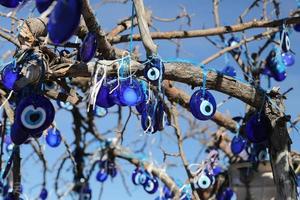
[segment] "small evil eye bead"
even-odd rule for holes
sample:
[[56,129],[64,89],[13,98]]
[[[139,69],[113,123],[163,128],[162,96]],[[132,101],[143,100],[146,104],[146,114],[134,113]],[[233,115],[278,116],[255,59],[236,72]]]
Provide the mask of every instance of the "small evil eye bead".
[[137,167],[133,172],[131,178],[134,185],[139,185],[140,183],[140,177],[143,173],[143,170]]
[[210,92],[206,91],[205,92],[203,96],[203,90],[201,89],[193,93],[189,103],[189,104],[191,112],[195,118],[199,119],[200,120],[208,120],[212,118],[216,111],[216,102],[213,96]]
[[48,196],[48,192],[46,188],[42,188],[41,192],[40,193],[39,198],[42,200],[46,200]]
[[61,1],[57,1],[57,3],[54,8],[49,17],[49,20],[47,26],[49,37],[54,44],[60,44],[67,41],[68,39],[72,37],[78,26],[80,21],[82,2],[77,0],[68,0],[68,2],[63,1],[59,0]]
[[0,0],[0,4],[3,6],[7,7],[8,8],[15,8],[24,0]]
[[80,58],[82,62],[89,62],[94,56],[96,52],[97,46],[97,38],[95,33],[89,32],[85,37],[83,41],[82,45],[80,49]]
[[121,104],[128,106],[135,106],[139,104],[143,101],[143,92],[141,86],[137,80],[133,78],[131,80],[129,79],[125,81],[121,82],[121,84],[119,88],[119,100]]
[[164,184],[163,190],[163,194],[164,198],[168,199],[172,199],[174,196],[173,192],[165,185]]
[[57,104],[59,108],[71,111],[73,109],[73,105],[69,102],[65,101],[67,102],[65,102],[58,100],[57,99]]
[[163,79],[165,70],[165,67],[163,63],[160,59],[156,58],[152,58],[146,65],[144,69],[144,77],[153,84],[156,85],[160,82],[159,81]]
[[47,130],[46,141],[49,146],[54,148],[59,146],[61,142],[62,139],[61,134],[59,130],[55,128],[50,128]]
[[234,155],[238,155],[240,153],[245,149],[247,142],[243,137],[239,136],[234,136],[231,142],[231,150]]
[[52,123],[54,119],[55,115],[55,111],[53,106],[51,102],[45,97],[41,95],[31,95],[21,100],[16,109],[16,118],[15,122],[22,129],[30,134],[37,134],[48,128]]
[[[231,37],[228,41],[228,46],[231,47],[238,45],[240,41],[237,37]],[[238,47],[234,49],[233,48],[232,52],[237,53],[241,52],[240,51],[240,47]]]
[[10,135],[12,142],[16,145],[20,145],[26,142],[29,137],[29,134],[22,129],[20,128],[18,124],[14,123],[11,128],[11,135]]
[[269,127],[267,119],[263,114],[259,115],[260,114],[253,114],[249,119],[246,124],[246,128],[245,128],[248,140],[251,142],[256,143],[260,143],[266,141],[268,137],[267,133],[268,133]]
[[100,169],[96,176],[96,180],[100,182],[103,182],[107,180],[108,176],[108,174],[105,169]]
[[280,45],[282,51],[285,52],[291,51],[290,50],[290,41],[288,32],[284,29],[280,32],[280,43],[281,47]]
[[52,4],[53,0],[37,0],[35,1],[36,3],[36,7],[39,13],[42,13],[47,10],[50,5]]
[[196,183],[198,187],[202,189],[206,189],[210,187],[212,183],[212,182],[209,176],[208,177],[206,173],[202,173],[199,177]]
[[101,108],[103,107],[96,106],[93,113],[94,113],[95,116],[100,117],[105,117],[106,116],[108,112],[106,108]]
[[14,87],[16,81],[21,77],[19,72],[16,68],[16,62],[14,59],[13,61],[9,63],[5,66],[4,67],[1,76],[3,86],[7,89],[12,90]]
[[146,183],[144,184],[143,185],[144,190],[148,193],[150,194],[154,194],[158,189],[159,185],[158,180],[154,177],[148,177]]
[[229,76],[235,77],[236,76],[236,72],[235,68],[229,65],[225,67],[222,71],[223,74]]
[[[97,95],[96,100],[96,105],[103,108],[109,108],[115,105],[115,103],[111,95],[110,94],[110,89],[111,85],[107,83],[103,83],[100,88]],[[118,89],[114,90],[117,91],[117,90]]]
[[269,159],[268,152],[265,150],[261,150],[258,154],[258,160],[261,161],[265,161]]
[[294,55],[290,52],[285,52],[287,53],[282,53],[281,56],[282,56],[282,60],[285,66],[291,66],[295,63],[295,59]]

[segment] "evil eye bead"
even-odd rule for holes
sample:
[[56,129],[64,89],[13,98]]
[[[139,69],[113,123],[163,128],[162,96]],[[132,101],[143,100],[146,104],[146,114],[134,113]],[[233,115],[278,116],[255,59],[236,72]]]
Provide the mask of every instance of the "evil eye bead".
[[153,84],[156,85],[157,85],[161,78],[162,81],[164,75],[165,69],[163,62],[160,59],[156,58],[152,58],[146,65],[144,69],[144,77]]
[[69,102],[65,102],[57,100],[57,104],[59,108],[67,110],[69,110],[69,111],[73,109],[73,105]]
[[37,0],[35,1],[36,3],[36,7],[39,13],[42,13],[47,10],[50,5],[52,4],[53,0]]
[[216,111],[216,102],[213,96],[210,92],[206,91],[205,92],[203,96],[203,90],[201,89],[197,91],[192,95],[192,96],[189,103],[190,109],[194,117],[200,120],[207,120],[212,118]]
[[29,134],[21,129],[18,124],[14,123],[12,126],[11,131],[11,138],[12,142],[16,145],[20,145],[26,142],[29,137]]
[[54,148],[59,146],[61,142],[62,139],[61,134],[59,130],[55,128],[50,128],[47,130],[46,141],[49,146]]
[[211,179],[206,174],[202,174],[198,179],[197,182],[197,186],[202,189],[206,189],[210,187],[212,183]]
[[[96,99],[96,105],[103,108],[109,108],[115,105],[114,99],[113,99],[111,94],[110,96],[110,91],[111,85],[107,83],[103,83],[98,92]],[[112,86],[114,85],[113,83]]]
[[15,123],[19,125],[22,129],[30,134],[36,134],[40,133],[51,125],[54,119],[55,113],[54,107],[53,106],[51,102],[45,97],[41,95],[32,95],[21,100],[16,109],[16,119]]
[[42,188],[41,192],[40,193],[39,198],[42,200],[46,200],[48,196],[48,192],[46,188]]
[[286,30],[282,30],[280,33],[280,40],[281,40],[280,42],[281,46],[280,46],[282,51],[285,52],[291,51],[290,50],[290,41],[288,32]]
[[[228,41],[228,46],[231,47],[238,45],[240,41],[239,40],[237,37],[231,37]],[[232,50],[234,53],[239,53],[240,52],[240,48],[239,47]]]
[[150,194],[154,194],[158,189],[159,185],[158,180],[154,177],[148,177],[146,183],[144,184],[143,185],[144,190],[148,193]]
[[81,61],[85,62],[89,62],[94,56],[96,52],[97,46],[97,38],[95,33],[89,32],[84,39],[84,40],[80,49],[80,57]]
[[295,58],[293,54],[289,52],[285,52],[287,53],[282,53],[281,56],[282,56],[282,60],[285,66],[292,66],[295,62]]
[[268,123],[266,117],[261,114],[261,116],[258,115],[260,114],[256,114],[251,116],[246,124],[246,132],[248,140],[254,143],[260,143],[266,141],[268,137],[267,133],[268,131]]
[[105,169],[100,169],[96,176],[97,181],[102,182],[106,181],[108,177],[108,174]]
[[130,80],[132,81],[128,80],[121,82],[121,84],[118,89],[118,95],[120,103],[127,106],[135,106],[139,104],[143,101],[143,94],[142,89],[139,83],[136,79],[134,79]]
[[233,67],[229,65],[225,67],[222,71],[223,74],[229,76],[235,77],[236,75],[236,70],[233,68],[235,67]]
[[49,18],[49,21],[47,26],[49,37],[54,44],[60,44],[67,41],[73,34],[78,26],[80,21],[81,11],[82,4],[81,1],[75,0],[58,0]]
[[240,136],[234,136],[231,142],[231,150],[234,155],[238,155],[240,153],[245,149],[246,145],[246,143],[247,143],[245,139]]
[[142,171],[140,168],[136,168],[133,172],[131,178],[134,185],[139,185],[140,183],[140,177],[143,173],[143,169]]
[[7,7],[8,8],[15,8],[24,0],[0,0],[0,4],[3,6]]
[[3,86],[7,89],[12,90],[14,87],[15,82],[20,78],[20,74],[19,73],[16,69],[16,62],[15,60],[4,66],[4,68],[1,75],[2,81]]

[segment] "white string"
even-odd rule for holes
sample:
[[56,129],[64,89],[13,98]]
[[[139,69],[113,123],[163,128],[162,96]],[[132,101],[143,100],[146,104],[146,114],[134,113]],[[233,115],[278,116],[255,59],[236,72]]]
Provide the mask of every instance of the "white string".
[[151,132],[153,132],[152,121],[152,119],[148,114],[147,119],[149,120],[149,124],[145,131],[144,132],[144,133],[148,133],[150,128],[151,128]]
[[8,102],[12,95],[14,91],[12,91],[14,90],[10,91],[9,95],[1,105],[0,108],[1,110],[3,106]]

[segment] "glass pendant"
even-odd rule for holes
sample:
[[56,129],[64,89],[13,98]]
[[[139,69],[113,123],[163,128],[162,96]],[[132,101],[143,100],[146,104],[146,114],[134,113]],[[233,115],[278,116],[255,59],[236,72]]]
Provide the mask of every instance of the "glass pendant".
[[108,177],[108,174],[105,169],[100,169],[96,176],[97,181],[102,182],[106,181]]
[[189,104],[191,112],[195,118],[199,119],[200,120],[208,120],[212,118],[216,111],[216,103],[214,98],[212,94],[206,90],[204,94],[202,89],[200,89],[193,93],[193,94],[190,100]]
[[61,142],[62,138],[61,139],[61,134],[59,130],[55,128],[50,128],[47,130],[46,141],[49,146],[54,148],[59,146]]
[[261,116],[258,115],[260,114],[255,114],[251,116],[246,124],[246,131],[248,140],[254,143],[260,143],[266,141],[268,137],[267,135],[268,129],[268,123],[266,117],[261,114]]
[[143,92],[141,87],[139,83],[136,79],[132,78],[132,80],[129,79],[121,82],[119,88],[118,86],[117,93],[118,99],[121,104],[121,105],[130,106],[135,106],[139,104],[143,101]]
[[70,39],[76,30],[79,24],[80,20],[82,3],[78,0],[58,0],[49,18],[49,21],[47,26],[49,37],[54,44],[60,44],[67,41],[69,39]]
[[39,95],[33,94],[33,95],[23,98],[17,106],[16,109],[16,117],[15,122],[18,126],[29,134],[38,134],[42,132],[49,127],[52,123],[54,119],[55,115],[55,111],[53,106],[49,99],[41,95]]
[[16,68],[16,61],[14,60],[5,66],[4,67],[1,76],[3,86],[7,89],[12,90],[14,87],[15,82],[20,78],[20,74],[18,70]]
[[41,192],[40,193],[39,198],[42,200],[46,200],[48,196],[48,192],[46,188],[42,188]]
[[151,58],[149,62],[147,63],[146,64],[144,70],[144,77],[153,84],[156,85],[158,85],[159,81],[164,79],[165,67],[161,59],[157,58]]
[[47,10],[50,5],[51,5],[54,0],[36,0],[36,7],[39,13],[42,13]]
[[133,172],[131,178],[134,185],[140,185],[140,177],[144,172],[145,171],[137,167]]
[[82,45],[80,49],[80,57],[81,61],[86,63],[90,61],[94,56],[96,52],[97,46],[97,40],[96,33],[89,32],[84,39]]
[[282,60],[285,66],[291,66],[295,63],[295,59],[294,55],[290,52],[285,52],[287,53],[282,53]]
[[148,175],[144,184],[143,185],[144,190],[148,193],[150,194],[154,194],[158,189],[159,185],[157,178],[153,176],[152,177],[149,175]]
[[[114,84],[109,84],[109,82],[105,82],[107,83],[103,83],[98,92],[96,99],[96,105],[103,108],[109,108],[115,105],[114,99],[113,99],[112,95],[109,94],[111,89],[112,88]],[[117,90],[116,88],[115,92]]]
[[238,155],[240,153],[245,149],[247,142],[243,137],[239,136],[234,136],[231,142],[231,150],[234,155]]

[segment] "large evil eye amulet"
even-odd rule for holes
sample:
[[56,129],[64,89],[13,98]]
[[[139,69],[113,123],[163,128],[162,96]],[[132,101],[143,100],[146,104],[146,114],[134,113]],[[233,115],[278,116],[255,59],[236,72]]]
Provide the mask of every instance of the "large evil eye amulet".
[[30,134],[38,134],[40,133],[51,125],[54,119],[55,115],[55,111],[53,106],[51,102],[45,97],[41,95],[39,95],[33,94],[33,95],[23,98],[17,106],[16,109],[16,115],[15,124],[17,124],[21,129]]
[[46,141],[49,146],[54,148],[59,146],[61,142],[62,139],[61,134],[59,130],[55,128],[50,128],[47,130]]
[[246,132],[248,140],[254,143],[260,143],[266,141],[268,137],[267,134],[269,125],[266,117],[262,114],[253,114],[249,119],[246,124]]
[[160,131],[162,131],[164,129],[166,122],[166,114],[164,110],[164,106],[162,101],[159,100],[157,103],[156,107],[155,116],[155,122],[154,127],[155,125],[154,129]]
[[195,118],[196,118],[200,120],[208,120],[212,118],[216,111],[216,102],[212,94],[206,90],[205,90],[203,95],[203,89],[200,89],[193,93],[193,94],[190,100],[189,105],[191,112]]
[[78,26],[80,21],[82,2],[78,0],[58,0],[51,14],[50,13],[49,21],[47,26],[49,37],[54,44],[60,44],[67,41],[73,34]]
[[39,13],[42,13],[47,10],[50,5],[51,5],[54,0],[36,0],[36,7]]
[[280,45],[281,49],[283,52],[287,52],[290,51],[290,41],[288,32],[284,29],[280,32]]
[[223,74],[229,76],[235,77],[236,76],[236,72],[235,68],[229,65],[225,67],[222,71]]
[[141,87],[139,83],[136,79],[132,78],[131,80],[130,78],[124,81],[121,81],[120,86],[119,86],[116,91],[117,93],[118,102],[119,101],[121,105],[130,106],[135,106],[139,104],[143,101],[143,92]]
[[[231,47],[238,45],[240,41],[237,37],[231,37],[228,41],[228,46]],[[238,47],[232,50],[234,53],[239,53],[240,52],[240,48]]]
[[81,61],[85,62],[89,62],[94,56],[96,52],[97,46],[97,40],[96,33],[89,32],[84,39],[82,45],[80,49],[80,57]]
[[146,181],[143,185],[143,187],[146,192],[150,194],[154,194],[158,189],[159,185],[157,178],[153,176],[150,176],[149,174],[145,177],[147,177],[146,180]]
[[0,0],[0,4],[3,6],[7,7],[8,8],[15,8],[24,0]]
[[3,86],[7,89],[12,90],[14,87],[15,82],[20,78],[20,76],[19,72],[16,68],[16,62],[14,59],[13,61],[7,64],[4,68],[1,75],[2,82]]
[[156,85],[163,79],[165,71],[165,67],[162,61],[158,58],[151,58],[149,62],[147,63],[146,64],[144,70],[144,77],[153,84]]
[[234,136],[231,142],[231,150],[234,155],[238,155],[240,153],[245,149],[247,142],[243,137],[239,136]]

